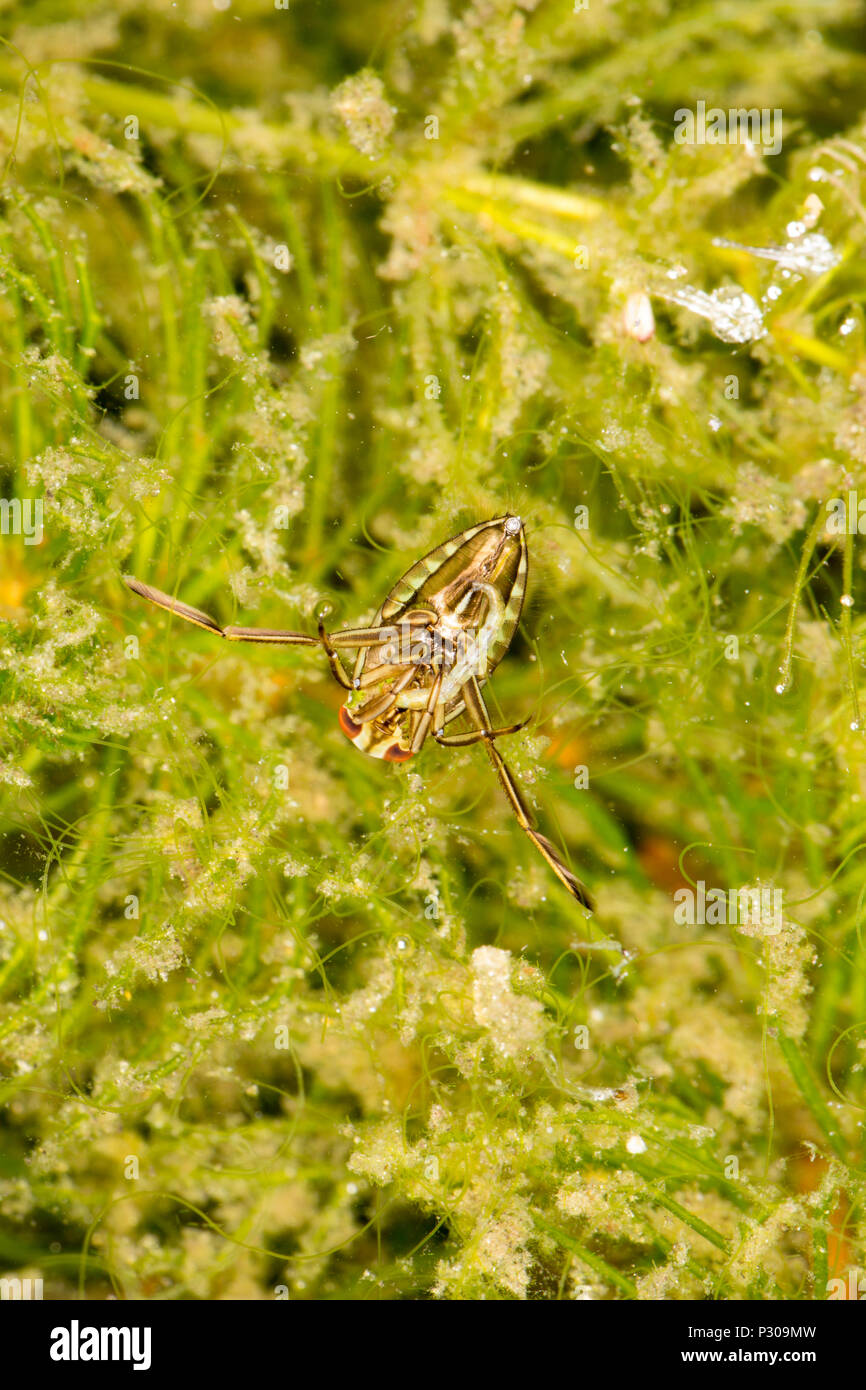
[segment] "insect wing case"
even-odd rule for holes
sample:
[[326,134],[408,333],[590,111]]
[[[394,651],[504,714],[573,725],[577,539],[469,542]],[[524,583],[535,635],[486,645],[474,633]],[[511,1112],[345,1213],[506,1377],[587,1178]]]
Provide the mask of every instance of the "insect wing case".
[[[412,610],[427,609],[446,620],[463,603],[462,622],[468,627],[480,624],[487,603],[481,591],[467,599],[474,584],[491,585],[499,595],[502,605],[502,616],[497,633],[488,646],[485,679],[492,673],[510,646],[519,621],[525,596],[528,572],[528,553],[524,530],[519,518],[505,515],[466,529],[432,550],[410,567],[397,582],[378,611],[372,625],[399,624]],[[357,678],[372,664],[381,664],[390,657],[387,648],[359,650],[353,675]],[[464,707],[461,699],[447,714],[450,721]]]

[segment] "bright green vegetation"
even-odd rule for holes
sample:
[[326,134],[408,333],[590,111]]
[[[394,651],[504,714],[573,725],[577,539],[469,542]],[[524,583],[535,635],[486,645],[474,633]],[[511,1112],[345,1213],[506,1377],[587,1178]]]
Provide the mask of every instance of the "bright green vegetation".
[[[826,1298],[829,1279],[865,1270],[866,822],[863,540],[828,531],[827,501],[866,491],[866,66],[862,5],[839,0],[723,0],[706,4],[485,0],[360,0],[277,9],[242,0],[219,12],[208,0],[34,0],[5,6],[0,68],[0,496],[44,501],[44,542],[0,535],[0,1260],[57,1296],[304,1298]],[[497,721],[537,716],[503,751],[598,903],[588,924],[515,825],[482,751],[429,748],[403,769],[358,756],[336,725],[340,694],[318,654],[228,645],[139,602],[121,584],[127,571],[231,622],[312,630],[324,601],[339,624],[367,621],[400,572],[462,526],[510,510],[527,517],[533,564],[529,607],[490,696]],[[675,142],[675,111],[697,104],[783,111],[784,149]],[[673,893],[696,881],[782,893],[778,923],[677,922]],[[748,294],[729,326],[721,318],[725,288]]]

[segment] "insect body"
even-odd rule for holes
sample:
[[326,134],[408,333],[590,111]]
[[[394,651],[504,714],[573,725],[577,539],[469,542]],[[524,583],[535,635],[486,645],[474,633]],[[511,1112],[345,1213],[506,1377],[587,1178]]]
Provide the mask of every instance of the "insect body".
[[[229,640],[324,648],[334,677],[348,694],[338,716],[342,730],[358,749],[389,762],[404,762],[418,753],[430,736],[444,747],[463,747],[482,741],[520,824],[572,896],[591,910],[588,892],[563,861],[555,847],[535,826],[519,789],[495,742],[501,737],[520,730],[526,722],[494,729],[481,690],[509,647],[520,617],[526,588],[529,556],[521,518],[505,515],[467,529],[430,552],[408,570],[389,593],[370,626],[327,633],[321,620],[317,637],[286,630],[235,627],[221,628],[210,616],[128,576],[125,581],[135,593],[191,622]],[[462,714],[472,727],[450,735],[445,729]],[[341,652],[357,652],[351,673],[346,669]]]

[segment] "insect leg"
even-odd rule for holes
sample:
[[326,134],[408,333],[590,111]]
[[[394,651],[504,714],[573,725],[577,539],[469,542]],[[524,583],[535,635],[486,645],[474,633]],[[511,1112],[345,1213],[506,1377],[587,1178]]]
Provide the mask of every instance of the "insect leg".
[[329,636],[325,630],[323,622],[320,618],[318,625],[318,635],[327,657],[333,676],[344,689],[350,690],[354,688],[353,681],[346,671],[345,666],[332,645]]
[[363,690],[372,685],[379,684],[387,680],[391,680],[405,672],[407,663],[398,663],[396,664],[385,664],[371,667],[363,671],[358,680],[356,688]]
[[503,789],[511,804],[520,825],[572,896],[588,910],[592,912],[592,902],[586,889],[564,862],[555,847],[533,824],[531,815],[513,775],[499,753],[494,740],[495,732],[492,728],[488,711],[476,679],[471,677],[462,690],[467,714],[476,722],[484,739],[486,749],[496,771]]
[[[356,688],[338,654],[338,649],[365,648],[381,646],[391,648],[391,655],[398,658],[402,655],[401,648],[406,646],[407,628],[410,636],[414,629],[428,627],[431,614],[420,610],[402,621],[401,626],[383,626],[339,630],[331,633],[326,633],[323,622],[318,622],[319,639],[325,650],[334,677],[344,688],[350,690]],[[398,660],[394,669],[402,669],[407,663],[403,660]]]
[[351,719],[358,724],[368,723],[384,717],[396,706],[399,693],[409,684],[416,674],[415,667],[407,667],[386,691],[368,701],[363,705],[351,711]]
[[295,645],[309,647],[315,647],[319,645],[317,638],[290,630],[240,627],[231,626],[224,629],[222,633],[223,637],[230,641],[241,641],[265,644],[274,644]]
[[436,676],[430,689],[430,695],[425,709],[413,730],[410,747],[411,753],[415,754],[421,749],[429,733],[434,721],[434,717],[439,700],[443,678],[443,673],[441,669]]
[[[367,647],[398,643],[402,637],[401,626],[393,625],[338,630],[327,635],[333,648]],[[414,623],[409,623],[408,627],[427,627],[426,621]]]
[[527,726],[530,721],[529,717],[518,723],[498,728],[472,730],[455,735],[434,735],[439,744],[446,747],[465,747],[486,739],[493,739],[518,732]]
[[318,639],[291,630],[256,628],[230,627],[224,629],[209,615],[129,576],[124,576],[124,581],[133,592],[160,607],[175,614],[185,620],[231,641],[245,641],[314,647],[319,645]]

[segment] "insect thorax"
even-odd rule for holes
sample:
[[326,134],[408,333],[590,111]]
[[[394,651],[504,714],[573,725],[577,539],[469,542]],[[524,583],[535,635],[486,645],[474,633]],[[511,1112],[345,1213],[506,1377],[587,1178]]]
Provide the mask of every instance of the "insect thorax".
[[[359,652],[353,674],[356,688],[341,712],[341,727],[362,751],[394,762],[405,757],[417,721],[434,701],[433,722],[437,733],[464,710],[461,688],[472,678],[484,684],[510,643],[522,605],[526,576],[526,547],[519,519],[506,516],[470,529],[422,559],[403,576],[379,610],[374,625],[388,627],[388,640]],[[379,716],[379,708],[390,700],[390,706]]]

